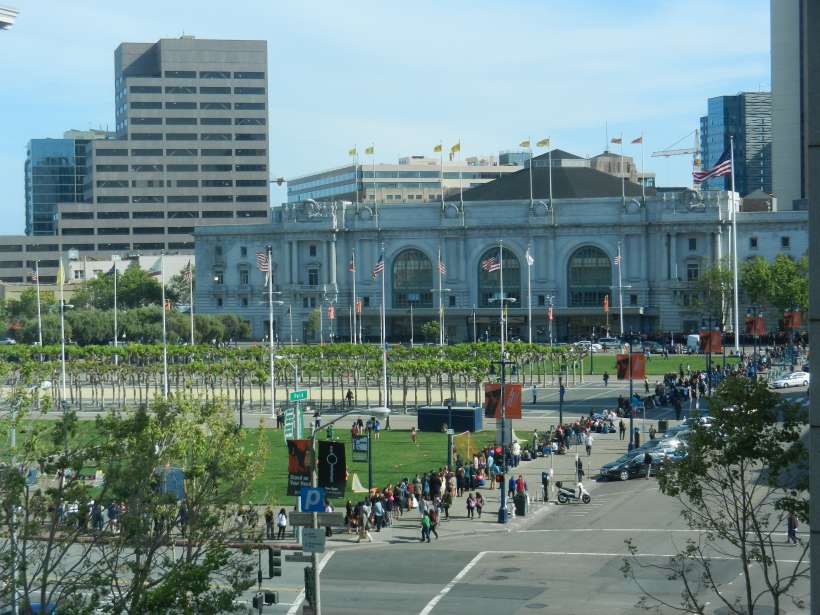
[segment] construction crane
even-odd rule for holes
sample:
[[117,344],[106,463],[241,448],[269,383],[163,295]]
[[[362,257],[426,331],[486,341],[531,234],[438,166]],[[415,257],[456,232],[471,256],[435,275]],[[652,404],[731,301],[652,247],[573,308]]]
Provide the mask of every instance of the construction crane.
[[[695,129],[665,149],[651,153],[652,157],[666,157],[686,155],[692,155],[693,163],[694,170],[700,170],[701,166],[700,137],[700,129]],[[693,147],[685,148],[675,148],[682,142],[694,135],[694,143]]]

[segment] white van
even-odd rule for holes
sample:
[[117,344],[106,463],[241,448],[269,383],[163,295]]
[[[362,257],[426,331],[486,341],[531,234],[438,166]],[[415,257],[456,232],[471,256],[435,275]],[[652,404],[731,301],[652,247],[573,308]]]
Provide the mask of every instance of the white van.
[[686,345],[687,351],[690,353],[696,353],[700,352],[700,338],[699,334],[691,334],[687,336]]

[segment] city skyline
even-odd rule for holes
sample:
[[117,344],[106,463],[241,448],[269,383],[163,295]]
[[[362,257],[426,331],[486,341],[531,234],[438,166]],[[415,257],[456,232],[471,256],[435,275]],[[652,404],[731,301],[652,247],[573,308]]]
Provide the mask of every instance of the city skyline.
[[[376,161],[388,162],[409,154],[431,155],[434,144],[462,142],[463,157],[515,148],[522,139],[551,137],[553,146],[587,156],[602,152],[609,137],[623,134],[625,141],[644,133],[646,168],[656,172],[658,185],[688,185],[692,165],[689,158],[651,159],[649,153],[666,147],[696,128],[709,97],[769,88],[769,2],[728,3],[710,9],[713,19],[699,25],[698,46],[680,35],[680,23],[698,14],[697,5],[647,7],[637,2],[621,3],[616,10],[602,3],[507,7],[455,3],[442,7],[422,2],[411,15],[377,4],[360,6],[358,11],[328,3],[310,14],[294,2],[270,6],[253,2],[241,16],[208,11],[209,3],[181,3],[170,7],[154,2],[143,3],[139,16],[105,4],[66,7],[60,3],[16,1],[20,14],[16,26],[3,35],[4,54],[17,60],[1,68],[7,93],[0,104],[4,138],[0,146],[0,214],[5,215],[4,233],[21,233],[24,226],[23,169],[26,142],[32,138],[60,137],[65,129],[114,128],[112,75],[114,50],[120,42],[145,42],[191,34],[201,38],[268,39],[270,86],[271,177],[288,177],[348,163],[347,150],[375,143]],[[76,29],[91,23],[109,23],[105,30],[78,38]],[[725,46],[726,22],[745,35]],[[271,203],[285,200],[285,189],[272,186]],[[639,159],[640,147],[625,145],[624,152]],[[162,10],[162,25],[155,25],[154,12]],[[521,9],[534,14],[522,21]],[[468,11],[471,18],[454,27]]]

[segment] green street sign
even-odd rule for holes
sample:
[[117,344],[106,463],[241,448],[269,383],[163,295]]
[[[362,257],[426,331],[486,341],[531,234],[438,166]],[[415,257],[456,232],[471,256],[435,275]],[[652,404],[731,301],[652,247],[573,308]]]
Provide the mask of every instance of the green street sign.
[[308,390],[296,390],[289,393],[289,399],[291,402],[307,400],[309,396],[308,394]]

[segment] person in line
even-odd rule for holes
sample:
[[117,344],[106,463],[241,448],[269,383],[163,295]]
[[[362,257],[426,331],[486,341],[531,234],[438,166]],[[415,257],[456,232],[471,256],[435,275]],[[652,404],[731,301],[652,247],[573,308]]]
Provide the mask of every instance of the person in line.
[[380,532],[383,526],[384,514],[384,508],[381,499],[377,497],[373,505],[373,514],[375,521],[376,532]]
[[475,497],[475,509],[478,515],[479,520],[482,514],[482,510],[485,504],[483,497],[480,492],[476,492]]
[[[330,513],[334,512],[334,508],[328,499],[325,499],[325,506],[324,513]],[[332,526],[325,526],[325,537],[332,537]]]
[[430,543],[431,522],[430,519],[429,514],[425,511],[421,518],[421,536],[420,541]]
[[798,521],[796,516],[793,511],[788,514],[787,520],[787,544],[798,545],[797,533]]
[[359,535],[357,539],[358,544],[364,537],[370,542],[374,542],[372,536],[369,530],[371,526],[370,516],[371,518],[371,508],[367,499],[365,499],[360,508],[359,519]]
[[587,456],[591,456],[591,454],[593,439],[591,432],[587,432],[585,436],[584,440]]
[[277,523],[277,534],[276,539],[280,540],[284,539],[285,535],[285,531],[288,524],[288,518],[287,513],[285,508],[281,508],[277,516],[276,525]]
[[269,540],[273,539],[274,535],[274,514],[272,508],[268,505],[264,514],[266,532],[265,533],[266,539]]
[[469,493],[466,500],[467,518],[472,519],[474,518],[475,500],[472,494],[473,493]]

